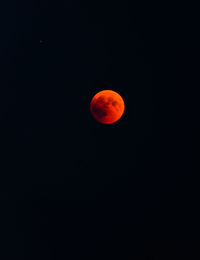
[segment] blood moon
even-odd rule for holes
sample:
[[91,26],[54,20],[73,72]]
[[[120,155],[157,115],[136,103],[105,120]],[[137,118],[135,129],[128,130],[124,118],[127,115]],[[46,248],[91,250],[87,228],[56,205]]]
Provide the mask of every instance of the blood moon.
[[117,92],[110,90],[103,90],[94,95],[91,101],[90,106],[90,110],[94,118],[99,122],[105,124],[110,124],[114,123],[119,120],[122,116],[124,112],[125,108],[124,100],[123,99]]

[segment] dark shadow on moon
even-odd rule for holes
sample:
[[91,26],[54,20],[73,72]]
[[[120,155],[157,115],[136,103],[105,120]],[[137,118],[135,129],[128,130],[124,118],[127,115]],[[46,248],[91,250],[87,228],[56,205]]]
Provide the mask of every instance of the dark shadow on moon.
[[[108,110],[107,112],[108,106],[108,104],[105,104],[103,101],[102,103],[102,97],[101,97],[99,98],[98,98],[96,102],[94,102],[91,106],[93,113],[99,117],[99,118],[103,118],[108,115]],[[99,100],[100,98],[101,98],[101,100]],[[104,97],[103,99],[105,100]]]

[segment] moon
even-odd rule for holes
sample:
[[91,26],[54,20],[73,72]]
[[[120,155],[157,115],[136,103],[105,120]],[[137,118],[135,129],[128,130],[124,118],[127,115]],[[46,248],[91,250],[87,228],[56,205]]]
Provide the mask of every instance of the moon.
[[117,122],[122,116],[124,112],[125,108],[125,104],[123,98],[116,92],[112,90],[102,90],[93,96],[93,97],[90,104],[90,109],[91,113],[96,120],[101,123],[106,124],[111,124]]

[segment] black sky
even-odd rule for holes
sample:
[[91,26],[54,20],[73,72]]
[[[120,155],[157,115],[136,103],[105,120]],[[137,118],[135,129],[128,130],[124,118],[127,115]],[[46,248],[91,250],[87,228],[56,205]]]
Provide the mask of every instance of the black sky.
[[[199,130],[198,95],[192,88],[198,86],[194,76],[198,70],[196,48],[199,42],[191,36],[182,38],[189,26],[184,17],[182,22],[163,19],[163,8],[134,4],[129,1],[114,4],[100,1],[65,1],[53,2],[47,1],[11,1],[1,4],[1,42],[0,46],[1,66],[0,82],[1,160],[0,164],[1,202],[1,236],[2,240],[0,252],[1,259],[155,259],[198,259],[199,225],[199,190],[198,183],[199,165]],[[125,112],[121,120],[112,125],[104,125],[96,122],[90,114],[89,105],[94,94],[103,89],[111,89],[118,92],[125,100]]]

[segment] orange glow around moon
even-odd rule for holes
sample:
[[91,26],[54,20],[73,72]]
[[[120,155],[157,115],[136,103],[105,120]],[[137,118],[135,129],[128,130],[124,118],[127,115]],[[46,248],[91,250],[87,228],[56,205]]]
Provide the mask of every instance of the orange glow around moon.
[[119,120],[122,116],[124,112],[125,108],[124,100],[123,99],[117,92],[110,90],[105,90],[98,92],[92,99],[90,105],[90,109],[92,114],[95,119],[101,123],[106,124],[111,124]]

